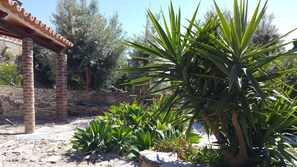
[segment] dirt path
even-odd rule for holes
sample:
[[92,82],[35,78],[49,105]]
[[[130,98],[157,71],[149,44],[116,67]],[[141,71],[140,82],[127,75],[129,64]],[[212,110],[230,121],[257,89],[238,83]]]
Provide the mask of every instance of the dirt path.
[[[67,123],[61,124],[57,124],[47,121],[38,121],[36,127],[35,133],[31,134],[24,134],[24,129],[23,122],[17,119],[12,121],[16,124],[12,126],[0,121],[0,166],[3,167],[17,166],[20,167],[42,167],[51,167],[53,166],[68,167],[76,166],[78,162],[74,159],[71,159],[65,155],[71,147],[70,141],[72,136],[74,132],[77,127],[83,128],[87,126],[89,121],[95,117],[87,117],[83,118],[69,118]],[[105,155],[94,164],[89,164],[85,161],[79,164],[78,166],[124,166],[128,167],[135,166],[135,162],[126,161],[112,155]]]

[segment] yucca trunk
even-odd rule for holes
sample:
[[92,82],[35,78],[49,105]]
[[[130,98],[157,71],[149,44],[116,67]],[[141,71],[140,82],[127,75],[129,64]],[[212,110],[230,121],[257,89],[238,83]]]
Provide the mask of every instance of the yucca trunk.
[[226,163],[231,167],[238,167],[245,166],[245,165],[248,161],[249,158],[248,153],[246,147],[245,141],[241,127],[239,123],[238,122],[238,118],[237,114],[232,114],[232,123],[234,128],[236,132],[236,136],[238,140],[238,150],[236,153],[232,153],[225,144],[225,143],[221,134],[219,131],[218,127],[214,125],[209,117],[206,113],[202,112],[201,115],[204,120],[209,127],[210,127],[216,138],[219,144],[221,150],[223,150],[224,158]]

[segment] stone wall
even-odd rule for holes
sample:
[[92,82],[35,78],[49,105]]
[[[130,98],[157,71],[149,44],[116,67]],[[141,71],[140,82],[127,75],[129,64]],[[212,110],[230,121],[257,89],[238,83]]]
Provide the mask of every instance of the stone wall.
[[[82,116],[97,115],[101,115],[105,110],[106,112],[111,105],[116,105],[122,102],[132,102],[136,97],[128,94],[116,93],[110,93],[90,91],[68,91],[68,115],[70,116],[77,115]],[[22,106],[23,104],[23,89],[14,87],[6,86],[0,86],[0,114],[6,117],[15,116],[23,116]],[[43,89],[35,88],[35,110],[37,118],[54,119],[55,110],[56,104],[55,105],[56,91],[53,89]]]
[[21,40],[16,39],[2,36],[0,34],[0,51],[6,47],[8,47],[7,50],[7,52],[9,52],[13,54],[14,56],[18,56],[22,54],[22,44]]

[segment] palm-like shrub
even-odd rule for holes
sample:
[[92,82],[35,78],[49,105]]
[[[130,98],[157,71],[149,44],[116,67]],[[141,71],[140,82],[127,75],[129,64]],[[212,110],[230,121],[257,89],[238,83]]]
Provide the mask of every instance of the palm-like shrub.
[[[230,19],[226,19],[215,2],[217,14],[207,20],[205,25],[199,26],[195,21],[198,8],[191,19],[185,33],[181,32],[181,16],[180,11],[175,15],[172,4],[169,8],[169,24],[163,14],[164,29],[149,10],[148,13],[159,35],[153,37],[157,44],[150,41],[149,45],[136,41],[125,43],[129,46],[155,56],[153,59],[146,59],[155,63],[135,69],[127,69],[123,71],[150,71],[148,75],[131,82],[134,83],[144,83],[152,85],[149,92],[156,92],[155,88],[162,83],[169,82],[169,86],[156,91],[171,91],[171,96],[164,105],[163,110],[178,104],[183,109],[191,109],[191,123],[196,119],[203,118],[206,129],[213,132],[217,139],[219,147],[223,150],[226,163],[230,166],[241,166],[263,162],[270,165],[274,162],[272,157],[277,158],[282,154],[281,163],[286,163],[284,159],[292,160],[292,156],[284,151],[275,154],[270,151],[277,144],[270,141],[271,137],[274,139],[287,128],[291,128],[296,124],[295,109],[286,108],[280,112],[281,108],[275,107],[275,111],[270,109],[275,102],[269,101],[266,97],[280,95],[284,87],[280,87],[279,77],[297,69],[289,69],[270,74],[266,71],[266,67],[275,60],[287,56],[296,56],[290,52],[274,52],[287,44],[277,44],[273,41],[262,45],[256,45],[251,42],[257,26],[266,10],[267,3],[260,9],[260,1],[248,23],[247,17],[247,7],[246,2],[234,0],[234,16]],[[268,131],[264,124],[274,128],[274,123],[268,121],[272,114],[289,121],[282,121],[280,127]],[[266,106],[259,109],[259,105]]]

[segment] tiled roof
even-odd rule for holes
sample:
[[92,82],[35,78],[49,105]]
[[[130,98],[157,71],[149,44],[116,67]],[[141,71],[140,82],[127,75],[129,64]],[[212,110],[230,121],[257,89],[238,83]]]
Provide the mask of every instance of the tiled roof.
[[[34,31],[40,36],[42,36],[48,38],[53,41],[54,41],[60,45],[64,46],[73,46],[73,43],[68,40],[60,34],[56,32],[56,31],[45,24],[34,16],[29,12],[27,11],[15,1],[13,0],[0,0],[0,10],[4,7],[6,11],[10,11],[8,14],[14,15],[7,19],[7,21],[11,22],[11,24],[17,24],[15,25],[21,24],[28,27]],[[16,20],[21,23],[14,23],[17,21]]]

